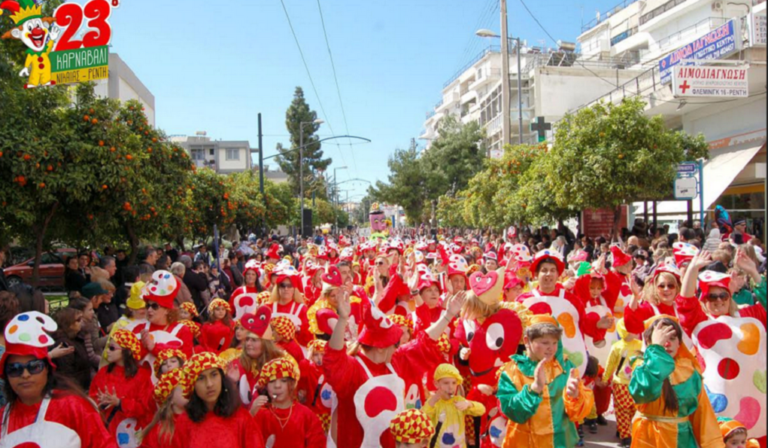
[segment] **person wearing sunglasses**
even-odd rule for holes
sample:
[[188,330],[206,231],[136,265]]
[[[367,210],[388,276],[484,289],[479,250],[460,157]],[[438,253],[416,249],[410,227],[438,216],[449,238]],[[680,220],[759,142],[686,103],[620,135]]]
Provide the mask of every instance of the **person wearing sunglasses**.
[[57,324],[48,316],[35,311],[18,314],[9,323],[5,330],[6,350],[0,361],[0,374],[5,380],[5,393],[9,403],[1,410],[0,429],[0,447],[32,446],[66,448],[117,448],[117,444],[104,425],[98,410],[75,383],[58,373],[49,356],[48,348],[55,343],[49,333],[57,330]]
[[180,289],[178,282],[172,273],[160,270],[153,273],[150,281],[145,286],[143,297],[146,303],[148,323],[136,327],[133,332],[137,333],[144,349],[142,353],[142,362],[147,362],[151,366],[159,353],[168,348],[174,348],[183,352],[188,358],[192,356],[194,345],[192,332],[188,326],[179,322],[179,310],[174,308],[174,301]]
[[[139,362],[141,358],[141,345],[135,334],[125,328],[116,331],[109,341],[107,348],[107,365],[101,368],[93,379],[89,391],[89,396],[100,408],[110,434],[123,445],[129,445],[122,440],[138,429],[148,424],[155,409],[152,403],[152,388],[151,373],[149,369],[139,367]],[[134,428],[130,433],[122,429],[128,427]]]
[[314,337],[310,331],[307,316],[308,307],[305,303],[305,299],[299,287],[301,282],[300,275],[287,272],[281,272],[276,279],[272,292],[266,305],[270,307],[273,317],[282,315],[287,317],[293,322],[296,327],[296,339],[300,346],[305,347]]
[[676,300],[680,293],[680,282],[681,276],[680,272],[674,264],[661,264],[656,268],[650,281],[646,281],[644,288],[640,288],[634,278],[630,277],[630,288],[632,292],[632,296],[624,311],[625,324],[628,332],[638,335],[642,334],[644,330],[644,322],[651,317],[658,315],[665,315],[678,316]]

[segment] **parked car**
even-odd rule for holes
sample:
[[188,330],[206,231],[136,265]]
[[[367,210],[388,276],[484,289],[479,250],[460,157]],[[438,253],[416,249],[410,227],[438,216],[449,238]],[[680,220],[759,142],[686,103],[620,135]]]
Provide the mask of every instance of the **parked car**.
[[[61,248],[51,252],[43,252],[41,259],[38,287],[45,290],[64,290],[65,280],[64,276],[65,268],[65,261],[68,257],[77,255],[76,249],[68,248]],[[32,278],[34,263],[34,258],[30,258],[20,263],[4,269],[4,272],[8,285],[12,286],[21,282],[30,283]]]

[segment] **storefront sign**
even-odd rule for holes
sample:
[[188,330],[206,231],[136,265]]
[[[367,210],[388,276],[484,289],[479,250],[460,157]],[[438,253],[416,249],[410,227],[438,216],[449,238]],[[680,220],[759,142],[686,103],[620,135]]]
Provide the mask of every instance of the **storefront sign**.
[[56,8],[52,17],[43,17],[42,6],[34,0],[2,0],[0,14],[7,10],[15,26],[1,37],[7,39],[11,38],[21,40],[27,48],[25,63],[18,75],[27,78],[26,88],[91,81],[108,78],[109,45],[112,31],[109,22],[112,9],[119,7],[119,0],[89,0],[83,6],[73,2],[65,3]]
[[674,68],[673,73],[673,92],[676,97],[748,97],[748,66],[730,67],[698,66],[681,65]]
[[659,68],[661,83],[666,83],[671,81],[672,75],[672,69],[686,59],[695,59],[699,60],[720,59],[740,50],[740,39],[736,38],[741,34],[738,31],[738,25],[732,20],[727,23],[690,43],[674,51],[659,61]]

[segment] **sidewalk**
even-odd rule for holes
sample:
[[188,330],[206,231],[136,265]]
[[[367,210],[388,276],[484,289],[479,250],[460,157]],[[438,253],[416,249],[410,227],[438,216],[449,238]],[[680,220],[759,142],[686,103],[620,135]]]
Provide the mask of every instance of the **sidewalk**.
[[598,434],[590,434],[585,428],[585,447],[590,448],[606,447],[617,448],[619,440],[615,436],[616,428],[615,417],[613,413],[611,408],[605,416],[608,421],[608,426],[598,426]]

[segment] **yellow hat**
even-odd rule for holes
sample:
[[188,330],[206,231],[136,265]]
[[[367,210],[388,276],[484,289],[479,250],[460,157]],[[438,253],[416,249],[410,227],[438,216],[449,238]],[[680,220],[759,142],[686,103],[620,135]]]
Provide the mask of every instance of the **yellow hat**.
[[431,421],[422,411],[415,409],[408,409],[397,414],[392,420],[390,424],[390,430],[396,441],[403,443],[418,443],[430,440],[435,431],[434,427]]
[[300,378],[299,368],[295,360],[291,357],[283,357],[274,359],[268,362],[263,366],[257,383],[259,388],[263,388],[266,387],[267,383],[283,378],[289,378],[298,382]]
[[559,327],[558,322],[551,315],[547,314],[537,314],[532,316],[529,320],[529,327],[537,324],[547,324]]
[[463,379],[456,367],[450,364],[444,363],[438,366],[435,371],[434,376],[434,380],[435,382],[441,379],[446,378],[452,378],[456,379],[459,384],[462,384]]
[[130,309],[136,310],[143,309],[147,306],[142,296],[142,291],[146,283],[140,281],[135,283],[131,287],[130,292],[130,296],[126,302],[126,306]]

